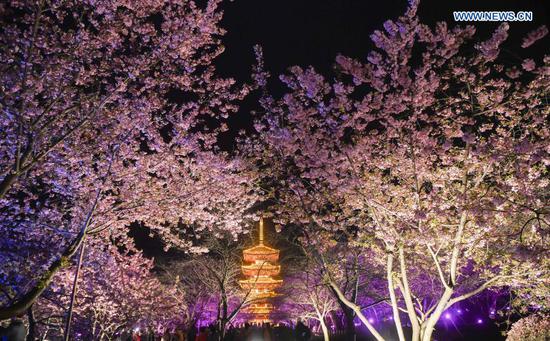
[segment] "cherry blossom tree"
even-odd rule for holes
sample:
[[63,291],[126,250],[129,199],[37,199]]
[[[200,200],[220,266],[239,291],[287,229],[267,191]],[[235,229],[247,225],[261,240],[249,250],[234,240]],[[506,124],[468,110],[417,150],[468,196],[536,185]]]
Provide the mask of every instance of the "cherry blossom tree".
[[228,234],[213,233],[207,236],[206,240],[202,243],[205,253],[192,255],[189,259],[173,261],[164,268],[169,277],[177,276],[176,281],[183,290],[185,295],[194,295],[187,298],[196,302],[202,298],[194,296],[198,290],[205,291],[206,299],[203,314],[204,320],[208,320],[216,326],[217,336],[220,341],[224,339],[228,324],[235,320],[240,312],[253,301],[250,291],[243,290],[240,286],[238,280],[242,278],[242,257],[243,243],[235,240]]
[[[280,79],[290,88],[279,100],[265,95],[261,102],[267,114],[258,118],[256,128],[262,138],[251,153],[263,169],[271,170],[261,188],[278,204],[280,219],[303,224],[308,230],[334,232],[349,229],[356,231],[350,243],[376,254],[377,267],[385,269],[386,290],[390,299],[398,339],[405,340],[404,319],[412,326],[411,340],[430,340],[436,324],[446,309],[491,287],[507,286],[519,292],[524,290],[548,297],[548,259],[542,255],[548,250],[548,155],[549,135],[547,97],[550,58],[539,61],[528,59],[510,65],[500,54],[500,46],[507,39],[508,23],[500,25],[489,40],[479,41],[472,26],[449,28],[442,22],[431,28],[419,22],[416,12],[418,3],[413,1],[404,17],[384,23],[384,31],[375,31],[371,37],[377,49],[369,53],[365,63],[339,55],[336,62],[337,78],[328,80],[311,68],[294,67]],[[344,303],[354,311],[376,339],[384,339],[362,312],[359,305],[349,300],[327,273],[327,281]],[[525,48],[544,36],[545,28],[526,37]],[[422,290],[422,283],[437,281],[433,290]],[[265,83],[266,72],[257,72],[259,84]],[[524,300],[534,300],[533,295],[526,294]]]
[[324,282],[322,273],[319,272],[317,267],[306,262],[296,273],[289,275],[285,277],[285,287],[287,288],[283,295],[288,296],[283,307],[298,318],[305,320],[312,320],[319,325],[323,335],[323,339],[326,341],[330,340],[329,328],[326,323],[332,313],[336,310],[338,306],[334,297]]
[[[348,339],[354,339],[356,334],[355,321],[356,313],[342,297],[358,306],[363,313],[370,316],[384,314],[388,311],[389,298],[382,283],[383,272],[376,262],[369,261],[370,257],[377,258],[376,253],[367,251],[362,247],[353,246],[349,239],[340,237],[338,241],[333,240],[328,242],[329,247],[318,247],[312,252],[325,276],[324,282],[336,303],[341,313],[342,325]],[[336,285],[326,285],[332,282]]]
[[165,285],[174,286],[179,299],[183,301],[184,309],[181,316],[176,321],[181,328],[185,331],[196,329],[200,322],[209,318],[208,311],[211,307],[215,299],[207,286],[200,285],[202,274],[195,271],[186,271],[182,273],[182,269],[185,269],[184,262],[171,262],[166,265],[161,267],[161,280]]
[[[73,338],[101,340],[112,339],[118,334],[136,327],[152,327],[157,333],[162,334],[169,324],[168,322],[184,312],[185,307],[174,287],[163,285],[153,272],[153,262],[142,257],[140,253],[134,250],[132,255],[120,253],[115,245],[106,246],[102,238],[93,238],[89,243],[79,279],[79,289],[76,300]],[[35,322],[37,327],[36,334],[45,337],[60,337],[63,333],[63,321],[64,311],[70,299],[76,266],[74,264],[63,269],[56,274],[52,284],[40,299],[33,306]]]
[[[236,104],[249,90],[249,86],[236,86],[233,80],[218,77],[212,62],[223,50],[219,39],[224,32],[218,25],[221,15],[217,1],[209,1],[203,8],[193,2],[150,1],[137,4],[127,1],[67,2],[45,1],[11,2],[1,5],[2,112],[0,118],[0,209],[1,251],[0,284],[5,295],[0,298],[0,320],[24,313],[47,287],[56,273],[65,266],[87,237],[108,231],[109,237],[131,248],[125,227],[134,220],[144,223],[165,240],[167,247],[193,248],[191,240],[208,228],[221,228],[236,234],[240,233],[245,211],[256,199],[246,184],[251,181],[242,163],[219,151],[215,144],[218,133],[226,129],[225,119],[236,110]],[[191,227],[191,235],[185,235],[183,227]]]
[[[286,265],[288,273],[285,277],[286,289],[283,294],[290,303],[286,303],[290,310],[299,310],[293,314],[299,317],[305,317],[312,318],[313,308],[310,295],[314,287],[318,292],[317,302],[325,308],[331,308],[326,314],[330,316],[331,327],[345,332],[345,337],[350,340],[356,338],[355,318],[357,313],[347,304],[351,302],[369,319],[378,315],[386,316],[390,308],[390,301],[386,291],[383,287],[383,271],[372,258],[377,257],[376,253],[370,252],[363,247],[354,245],[351,241],[354,237],[352,230],[342,230],[335,233],[316,229],[310,235],[306,230],[304,235],[300,237],[298,243],[301,254],[290,266]],[[293,302],[303,302],[297,309],[293,306]],[[310,315],[299,315],[308,311]],[[295,287],[304,289],[295,291]],[[321,331],[323,326],[319,324]]]

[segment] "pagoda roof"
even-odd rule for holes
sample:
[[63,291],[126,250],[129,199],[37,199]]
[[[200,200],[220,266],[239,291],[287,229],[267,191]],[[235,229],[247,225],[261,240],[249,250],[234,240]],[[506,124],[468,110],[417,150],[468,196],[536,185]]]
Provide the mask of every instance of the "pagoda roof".
[[245,289],[250,289],[254,288],[261,289],[275,289],[283,283],[283,280],[275,279],[268,277],[259,277],[257,278],[251,278],[239,281],[240,286]]
[[275,265],[268,262],[259,262],[240,266],[244,269],[257,270],[280,270],[282,266],[278,265]]
[[260,255],[269,254],[279,254],[279,250],[270,247],[262,244],[260,244],[244,250],[243,253],[246,254]]
[[255,278],[249,278],[242,280],[238,281],[241,283],[246,284],[253,284],[251,285],[259,284],[257,285],[264,284],[279,284],[283,282],[283,280],[279,279],[274,279],[270,277],[257,277]]
[[251,295],[251,299],[255,302],[258,303],[262,303],[268,302],[267,299],[275,297],[279,295],[273,291],[268,291],[266,292],[254,293]]
[[251,308],[253,309],[249,309],[248,312],[254,314],[268,314],[274,309],[272,308]]

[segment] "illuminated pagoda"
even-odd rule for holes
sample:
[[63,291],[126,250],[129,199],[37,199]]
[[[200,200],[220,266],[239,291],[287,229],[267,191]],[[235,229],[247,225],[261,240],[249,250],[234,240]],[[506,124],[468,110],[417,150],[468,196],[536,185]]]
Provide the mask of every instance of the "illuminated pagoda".
[[270,322],[270,314],[274,307],[269,298],[276,297],[275,289],[281,285],[283,280],[274,278],[280,274],[281,266],[277,264],[279,259],[279,250],[270,247],[264,244],[264,222],[262,216],[259,223],[259,244],[243,251],[243,260],[242,271],[246,279],[239,281],[241,287],[246,291],[250,291],[249,298],[252,302],[245,310],[253,317],[248,321],[254,324],[261,324],[266,322]]

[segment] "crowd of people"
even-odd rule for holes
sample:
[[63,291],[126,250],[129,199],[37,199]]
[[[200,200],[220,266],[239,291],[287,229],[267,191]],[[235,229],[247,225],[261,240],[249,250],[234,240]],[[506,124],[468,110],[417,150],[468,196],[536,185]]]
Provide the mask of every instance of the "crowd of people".
[[[284,324],[272,325],[268,323],[257,325],[246,323],[240,326],[230,326],[227,330],[223,339],[225,341],[307,341],[311,339],[312,333],[309,327],[304,324],[300,319],[293,327]],[[160,340],[167,341],[219,341],[220,337],[219,333],[214,324],[209,326],[203,326],[199,328],[192,328],[186,332],[177,329],[174,334],[166,335]],[[151,340],[149,335],[144,335],[143,333],[135,332],[132,337],[132,341],[147,341]]]
[[[229,341],[273,341],[277,340],[300,341],[308,341],[311,337],[311,330],[304,324],[300,321],[298,321],[294,328],[281,324],[274,326],[268,323],[261,325],[251,325],[246,323],[240,328],[230,327],[227,331],[224,340]],[[214,328],[202,328],[202,331],[196,336],[194,341],[204,341],[217,340],[218,336]]]

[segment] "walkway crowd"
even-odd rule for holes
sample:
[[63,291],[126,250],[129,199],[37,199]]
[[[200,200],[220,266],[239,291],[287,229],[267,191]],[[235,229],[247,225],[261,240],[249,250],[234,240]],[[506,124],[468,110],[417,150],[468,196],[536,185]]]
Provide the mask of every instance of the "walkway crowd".
[[[246,323],[239,327],[230,327],[225,333],[224,341],[307,341],[311,339],[312,335],[311,331],[302,321],[298,320],[295,326],[291,327],[281,324],[274,326],[268,323],[259,326]],[[204,326],[199,328],[193,328],[186,332],[178,330],[173,334],[163,336],[162,341],[219,341],[220,337],[214,325],[208,327]],[[147,341],[158,340],[139,333],[134,333],[132,337],[132,341]]]

